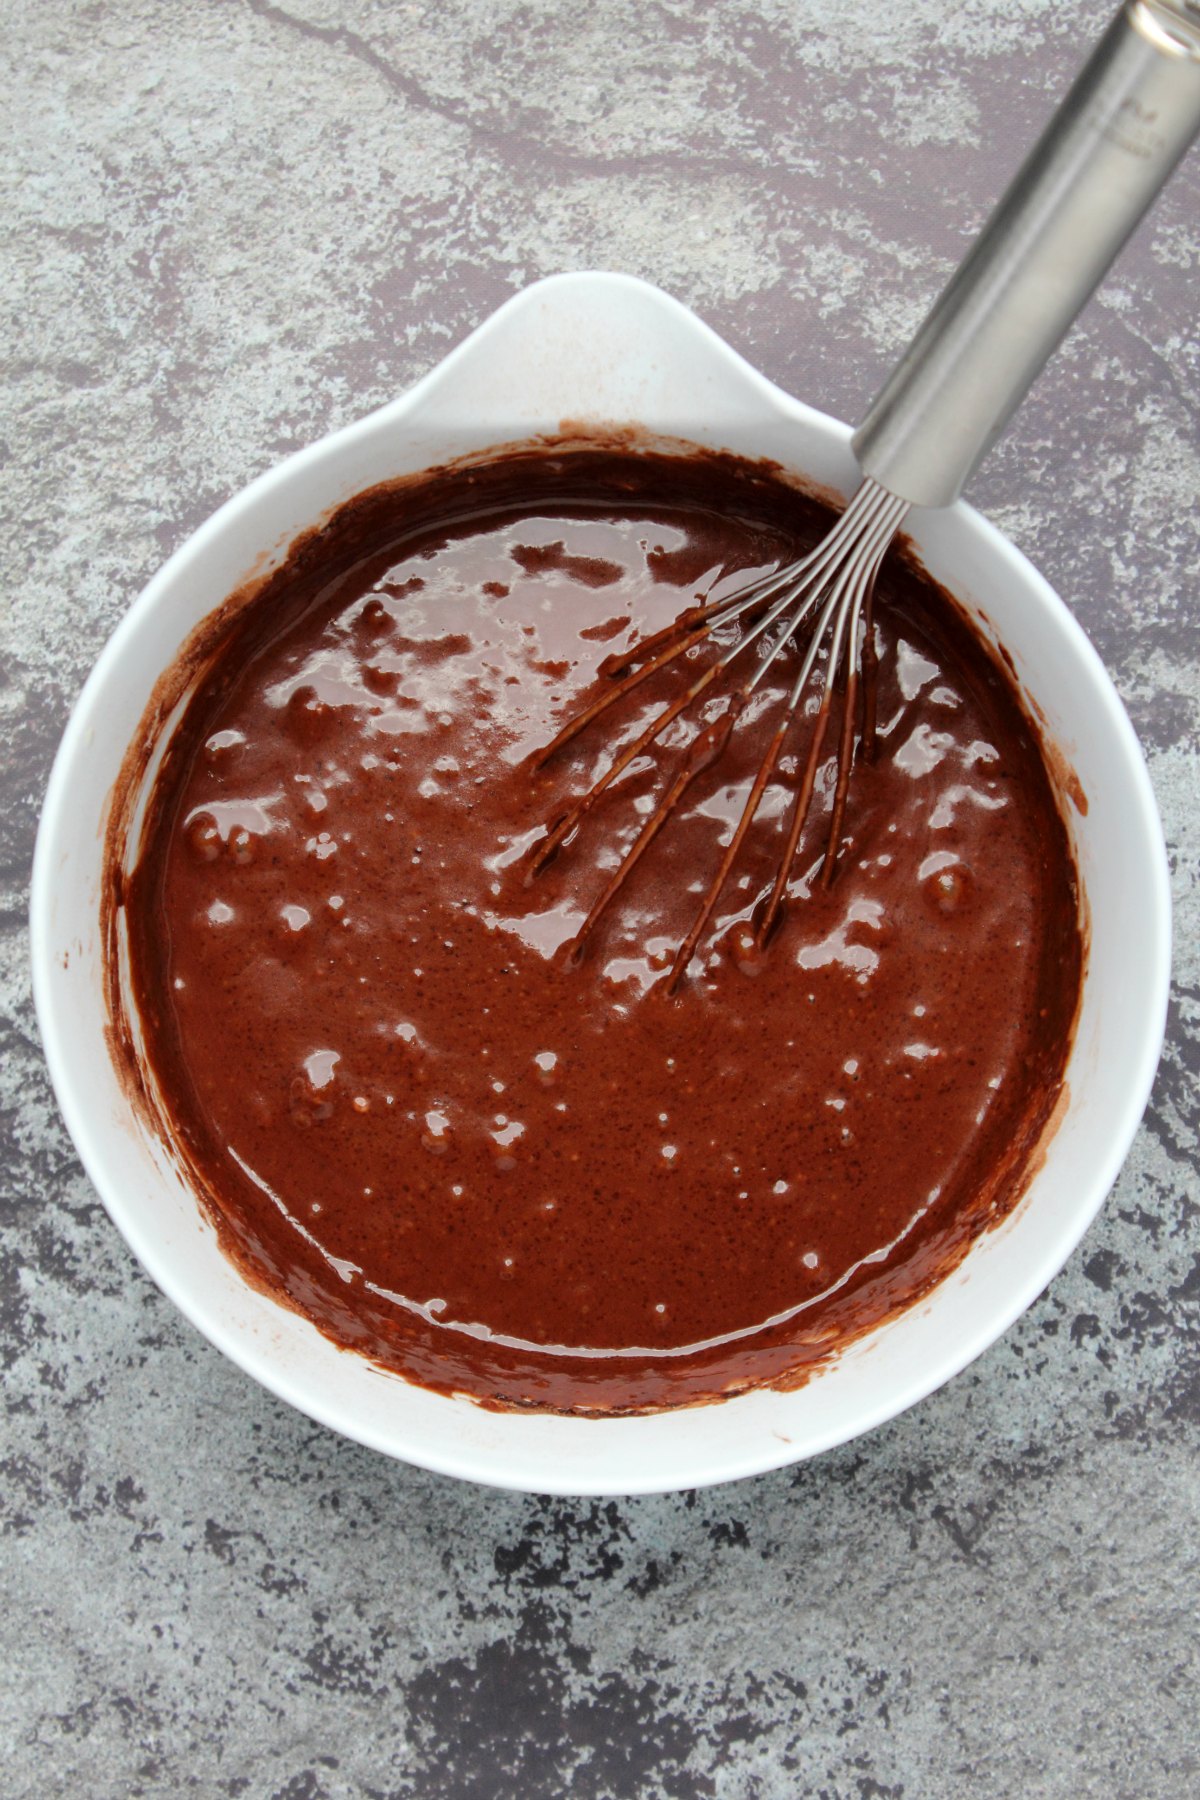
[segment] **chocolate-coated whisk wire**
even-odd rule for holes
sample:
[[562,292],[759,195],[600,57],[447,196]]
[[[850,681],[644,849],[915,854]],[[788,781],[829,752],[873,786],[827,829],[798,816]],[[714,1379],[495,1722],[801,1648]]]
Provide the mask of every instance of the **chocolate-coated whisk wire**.
[[[731,838],[695,918],[674,959],[668,981],[674,989],[691,960],[777,766],[788,731],[811,680],[822,646],[829,641],[825,678],[804,773],[771,893],[755,933],[761,948],[775,925],[812,797],[837,673],[846,652],[846,687],[831,830],[822,867],[827,882],[835,864],[854,744],[860,631],[881,562],[909,505],[870,480],[864,482],[826,537],[803,559],[762,576],[720,600],[685,610],[673,624],[600,666],[613,680],[613,687],[569,720],[536,759],[541,765],[645,681],[705,641],[720,626],[746,620],[745,628],[675,700],[664,706],[535,847],[529,877],[536,876],[575,832],[604,792],[683,714],[782,619],[782,627],[730,694],[724,711],[698,731],[681,754],[674,773],[573,941],[578,956],[598,921],[671,815],[692,782],[722,754],[734,726],[768,672],[809,621],[816,620],[796,677]],[[873,698],[868,696],[871,730],[873,736]]]

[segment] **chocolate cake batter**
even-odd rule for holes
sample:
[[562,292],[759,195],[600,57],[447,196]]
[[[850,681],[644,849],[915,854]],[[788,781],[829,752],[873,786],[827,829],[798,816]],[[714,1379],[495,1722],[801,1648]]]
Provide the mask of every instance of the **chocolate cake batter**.
[[802,722],[688,974],[673,994],[662,979],[720,854],[796,665],[786,655],[574,962],[569,945],[697,724],[676,723],[660,751],[635,763],[541,875],[529,876],[544,831],[680,684],[678,668],[651,680],[606,722],[539,767],[536,753],[596,690],[600,665],[695,602],[808,549],[831,523],[827,509],[760,465],[614,449],[532,450],[366,494],[293,550],[286,565],[197,652],[203,671],[158,778],[140,862],[113,897],[128,926],[130,975],[159,1106],[231,1256],[334,1339],[423,1384],[496,1404],[587,1410],[656,1408],[803,1377],[816,1360],[927,1290],[1017,1198],[1059,1091],[1079,994],[1082,955],[1073,860],[1037,742],[1007,676],[946,597],[910,560],[890,558],[876,602],[879,753],[855,771],[836,881],[817,881],[832,796],[836,729],[797,859],[782,927],[760,957],[744,954],[753,907],[770,886],[805,745]]

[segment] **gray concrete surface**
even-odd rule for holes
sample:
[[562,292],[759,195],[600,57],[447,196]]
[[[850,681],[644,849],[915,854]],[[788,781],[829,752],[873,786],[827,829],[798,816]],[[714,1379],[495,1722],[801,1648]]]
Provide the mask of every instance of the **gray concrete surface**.
[[589,264],[636,271],[679,294],[779,383],[842,416],[857,416],[1107,13],[1098,0],[722,0],[407,0],[10,0],[5,8],[4,417],[0,846],[0,1146],[3,1156],[0,1792],[10,1800],[181,1794],[305,1800],[950,1799],[962,1796],[1181,1797],[1200,1792],[1196,1671],[1200,1048],[1197,504],[1200,482],[1200,156],[1185,170],[976,483],[973,494],[1068,596],[1108,662],[1144,740],[1171,847],[1178,962],[1167,1051],[1148,1116],[1112,1198],[1079,1252],[1027,1317],[962,1378],[890,1427],[808,1467],[700,1495],[592,1505],[496,1495],[391,1465],[316,1428],[254,1387],[186,1326],[131,1261],[78,1166],[48,1085],[27,990],[26,887],[40,797],[66,712],[106,636],[158,562],[224,497],[286,452],[388,398],[529,278]]

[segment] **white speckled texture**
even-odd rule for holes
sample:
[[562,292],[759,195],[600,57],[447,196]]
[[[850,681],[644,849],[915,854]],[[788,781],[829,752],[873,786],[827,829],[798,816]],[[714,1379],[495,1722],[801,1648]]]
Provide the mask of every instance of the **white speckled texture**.
[[0,1110],[3,1358],[0,1788],[7,1798],[249,1795],[277,1800],[792,1800],[956,1800],[963,1795],[1172,1800],[1200,1790],[1196,1633],[1200,1395],[1200,634],[1198,624],[1200,153],[1187,165],[976,481],[972,494],[1072,601],[1111,667],[1147,747],[1172,853],[1177,911],[1176,979],[1167,1052],[1146,1122],[1113,1197],[1068,1268],[1023,1322],[962,1378],[886,1430],[804,1468],[698,1496],[585,1505],[496,1495],[393,1466],[314,1427],[253,1386],[187,1328],[131,1262],[74,1160],[44,1074],[28,992],[25,896],[38,804],[68,707],[106,635],[161,558],[224,497],[280,456],[406,386],[514,288],[557,268],[622,267],[673,289],[780,384],[839,415],[857,417],[1108,12],[1079,0],[854,0],[610,0],[413,0],[10,1],[2,293],[6,322],[0,548]]

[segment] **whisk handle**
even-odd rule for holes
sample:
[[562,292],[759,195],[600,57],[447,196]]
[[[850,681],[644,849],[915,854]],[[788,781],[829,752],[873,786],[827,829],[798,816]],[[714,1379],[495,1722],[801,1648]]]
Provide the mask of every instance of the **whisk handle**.
[[1128,0],[1111,24],[1039,141],[875,400],[852,443],[864,473],[913,505],[940,507],[953,503],[1200,129],[1200,0]]

